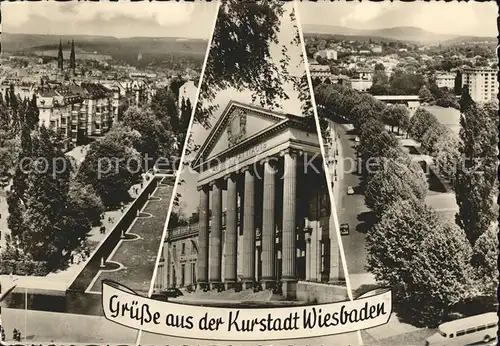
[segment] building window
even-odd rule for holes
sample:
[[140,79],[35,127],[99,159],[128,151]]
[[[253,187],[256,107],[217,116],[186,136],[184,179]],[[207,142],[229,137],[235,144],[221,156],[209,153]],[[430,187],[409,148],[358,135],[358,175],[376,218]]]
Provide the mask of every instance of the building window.
[[182,246],[181,255],[185,255],[186,245],[185,243],[182,243]]

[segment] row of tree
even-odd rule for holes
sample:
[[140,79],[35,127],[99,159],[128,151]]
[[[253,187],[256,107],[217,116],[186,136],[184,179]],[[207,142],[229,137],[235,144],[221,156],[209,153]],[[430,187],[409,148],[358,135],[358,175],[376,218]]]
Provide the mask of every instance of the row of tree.
[[[379,281],[394,288],[401,313],[412,319],[414,323],[431,326],[440,322],[456,304],[477,293],[492,294],[492,284],[496,279],[494,268],[495,238],[491,218],[485,221],[480,240],[473,242],[471,236],[480,226],[471,224],[473,216],[482,220],[487,212],[471,206],[466,212],[465,205],[459,211],[456,224],[444,222],[434,210],[425,204],[428,185],[426,176],[419,163],[414,161],[402,149],[396,137],[387,128],[395,125],[423,141],[430,151],[439,151],[438,133],[442,130],[430,113],[420,110],[410,120],[405,110],[392,106],[385,106],[372,97],[338,85],[321,85],[315,89],[316,101],[323,110],[321,116],[335,120],[340,119],[353,123],[361,138],[356,150],[361,158],[366,205],[374,211],[374,224],[367,235],[368,269]],[[476,186],[468,185],[462,187],[463,191],[457,193],[457,200],[465,201],[464,194],[474,194],[473,189],[482,190],[485,183],[475,180]],[[463,133],[477,133],[478,129],[474,130],[463,122]],[[463,137],[460,145],[467,148],[470,139]],[[490,199],[484,204],[492,205],[494,200]],[[457,178],[462,173],[456,172]]]

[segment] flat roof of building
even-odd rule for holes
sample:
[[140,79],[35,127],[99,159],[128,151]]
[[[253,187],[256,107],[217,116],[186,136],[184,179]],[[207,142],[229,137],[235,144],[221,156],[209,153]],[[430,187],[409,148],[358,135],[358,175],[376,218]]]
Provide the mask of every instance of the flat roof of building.
[[417,95],[376,95],[373,97],[381,101],[419,101],[421,98]]

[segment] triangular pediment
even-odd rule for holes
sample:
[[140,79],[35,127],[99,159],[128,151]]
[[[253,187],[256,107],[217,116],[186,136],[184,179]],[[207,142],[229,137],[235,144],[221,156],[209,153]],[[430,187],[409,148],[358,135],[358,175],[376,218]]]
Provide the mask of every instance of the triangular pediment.
[[277,124],[287,120],[287,115],[273,111],[269,111],[263,108],[237,102],[231,100],[221,115],[218,121],[201,147],[192,166],[196,166],[211,159],[246,140],[268,129]]

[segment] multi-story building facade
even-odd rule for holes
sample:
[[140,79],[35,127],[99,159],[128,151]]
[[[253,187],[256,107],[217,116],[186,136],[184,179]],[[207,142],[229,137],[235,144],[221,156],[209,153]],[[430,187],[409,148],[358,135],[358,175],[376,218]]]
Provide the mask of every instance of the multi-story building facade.
[[311,78],[314,82],[316,80],[324,83],[327,79],[331,81],[332,80],[334,75],[332,73],[329,65],[322,65],[315,63],[316,64],[312,63],[309,65],[310,75],[311,73]]
[[111,129],[112,123],[118,121],[119,90],[115,89],[111,90],[100,84],[82,83],[80,86],[74,85],[53,90],[42,91],[38,94],[37,103],[39,111],[39,124],[53,129],[60,132],[65,138],[69,139],[68,147],[73,147],[86,142],[90,137],[102,135]]
[[22,99],[31,99],[36,92],[36,88],[34,84],[20,81],[5,80],[0,86],[0,93],[5,100],[5,96],[11,87],[15,95]]
[[462,72],[462,88],[467,87],[471,97],[475,102],[484,103],[496,100],[498,92],[499,85],[497,77],[497,69],[487,68],[465,68]]
[[372,81],[373,77],[374,71],[373,69],[363,68],[358,68],[355,70],[354,77],[356,79],[364,80],[368,81]]
[[445,87],[449,89],[449,90],[453,90],[455,86],[455,82],[456,74],[451,73],[447,72],[437,72],[435,77],[436,79],[436,85],[440,88]]
[[324,59],[331,60],[337,60],[338,56],[338,54],[336,50],[330,49],[324,49],[326,50],[321,50],[317,52],[314,54],[314,58],[320,57]]

